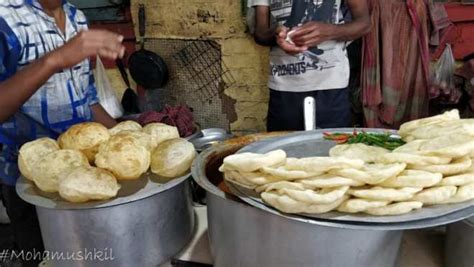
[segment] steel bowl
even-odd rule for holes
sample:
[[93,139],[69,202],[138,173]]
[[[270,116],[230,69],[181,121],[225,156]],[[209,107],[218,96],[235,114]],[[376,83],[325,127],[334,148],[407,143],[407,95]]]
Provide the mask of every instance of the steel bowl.
[[297,266],[344,266],[365,267],[369,266],[386,267],[395,267],[403,230],[425,228],[460,220],[474,213],[474,208],[461,212],[456,212],[440,218],[402,223],[391,223],[378,224],[374,223],[338,222],[285,215],[275,210],[271,211],[246,204],[232,194],[226,186],[218,169],[225,157],[236,152],[247,144],[264,139],[282,135],[282,132],[272,134],[258,134],[229,140],[206,150],[199,155],[193,164],[192,173],[194,180],[207,191],[207,198],[209,233],[210,244],[215,266],[247,266],[251,267],[268,266],[276,267]]
[[[31,183],[22,177],[17,184],[17,193],[26,201],[36,206],[41,231],[46,251],[60,255],[74,255],[74,260],[67,260],[61,256],[48,260],[51,266],[71,267],[98,266],[114,267],[119,266],[127,267],[132,266],[156,266],[167,261],[176,254],[191,240],[194,228],[194,216],[189,184],[188,175],[162,184],[150,178],[143,178],[130,184],[122,185],[125,190],[124,195],[110,201],[94,202],[82,204],[74,204],[61,201],[57,198],[50,199],[39,194]],[[96,253],[101,253],[102,258],[97,257]],[[105,260],[105,252],[109,258]]]
[[210,147],[220,142],[227,140],[232,136],[226,132],[226,130],[218,128],[210,128],[208,129],[203,129],[199,132],[201,132],[201,136],[197,136],[197,137],[190,140],[189,140],[194,146],[196,150],[196,151],[201,152]]

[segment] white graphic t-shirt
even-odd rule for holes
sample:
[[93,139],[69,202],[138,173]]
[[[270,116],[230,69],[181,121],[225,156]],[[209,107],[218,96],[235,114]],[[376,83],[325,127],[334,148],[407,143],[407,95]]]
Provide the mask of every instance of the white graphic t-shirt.
[[[350,71],[345,42],[328,41],[310,49],[309,53],[305,53],[295,56],[286,54],[282,49],[277,46],[271,48],[270,57],[270,69],[268,86],[272,89],[281,91],[298,92],[304,92],[318,90],[339,89],[346,88],[348,84]],[[272,16],[272,20],[291,29],[310,21],[316,21],[334,24],[340,24],[344,23],[344,17],[341,8],[341,0],[249,0],[249,7],[254,7],[259,5],[270,6]]]

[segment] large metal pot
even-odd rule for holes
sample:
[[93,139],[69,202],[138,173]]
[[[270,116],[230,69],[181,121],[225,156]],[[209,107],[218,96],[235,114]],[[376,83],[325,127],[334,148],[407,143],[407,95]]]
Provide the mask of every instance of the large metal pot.
[[445,254],[446,259],[445,261],[446,267],[474,267],[474,254],[471,252],[474,251],[474,216],[472,218],[449,225],[448,225],[446,233]]
[[218,170],[224,157],[234,153],[247,144],[269,137],[269,134],[259,134],[230,140],[226,142],[215,146],[201,153],[195,161],[192,170],[194,180],[207,191],[208,220],[210,244],[215,266],[221,266],[230,267],[234,266],[257,267],[317,266],[390,267],[396,266],[396,262],[401,241],[403,230],[423,228],[444,224],[464,218],[473,212],[474,207],[468,211],[452,213],[441,218],[404,223],[382,224],[346,223],[286,216],[276,211],[272,212],[247,205],[229,193]]
[[18,193],[27,201],[36,205],[37,212],[46,251],[60,255],[73,255],[74,260],[60,260],[56,259],[49,260],[52,266],[64,267],[73,266],[108,266],[113,267],[146,266],[156,266],[168,260],[182,249],[191,239],[194,228],[194,217],[189,184],[188,175],[160,186],[145,186],[136,193],[129,196],[112,200],[103,204],[95,204],[91,203],[79,205],[65,204],[51,206],[51,202],[46,202],[28,189],[28,182],[22,180],[17,186]]

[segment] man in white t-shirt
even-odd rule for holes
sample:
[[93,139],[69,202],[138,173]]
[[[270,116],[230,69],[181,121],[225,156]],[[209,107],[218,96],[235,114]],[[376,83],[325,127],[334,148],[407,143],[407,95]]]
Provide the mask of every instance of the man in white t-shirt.
[[[303,101],[305,97],[310,96],[315,97],[317,114],[316,123],[318,128],[350,127],[351,123],[351,112],[348,87],[350,72],[346,48],[347,42],[359,38],[367,33],[370,29],[370,18],[366,0],[249,0],[250,13],[255,18],[250,20],[251,30],[257,43],[271,47],[270,58],[270,69],[268,85],[270,89],[270,98],[267,125],[268,131],[297,130],[304,130],[303,107]],[[350,22],[345,20],[349,11],[352,18]]]

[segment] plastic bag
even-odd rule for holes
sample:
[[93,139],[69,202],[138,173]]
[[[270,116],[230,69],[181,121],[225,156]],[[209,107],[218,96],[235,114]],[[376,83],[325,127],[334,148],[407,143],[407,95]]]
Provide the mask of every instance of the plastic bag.
[[110,82],[107,75],[105,68],[102,62],[98,56],[96,62],[95,79],[98,96],[100,103],[110,116],[115,119],[123,116],[124,112],[123,108],[115,92],[111,86]]
[[455,61],[452,50],[451,45],[447,44],[445,49],[439,60],[435,66],[432,73],[432,83],[429,94],[431,99],[436,98],[442,95],[446,96],[451,94],[451,93],[455,88],[454,75],[456,68]]

